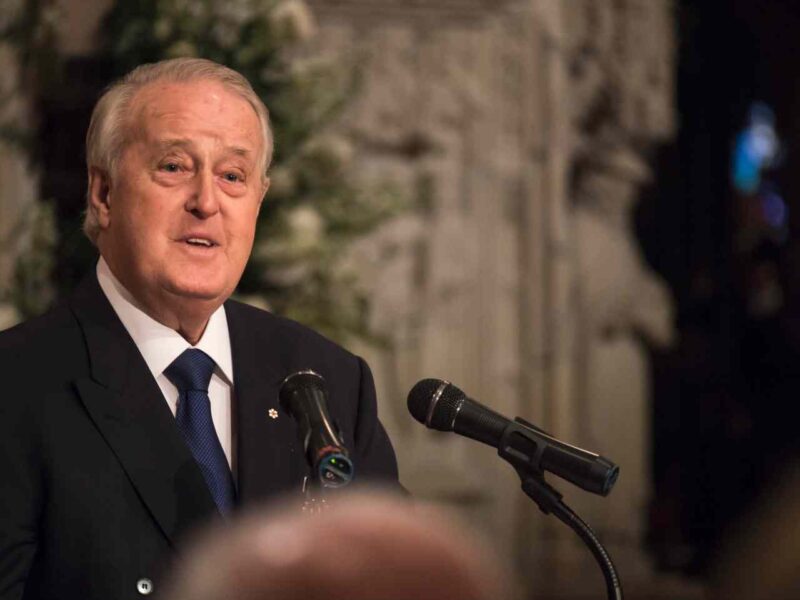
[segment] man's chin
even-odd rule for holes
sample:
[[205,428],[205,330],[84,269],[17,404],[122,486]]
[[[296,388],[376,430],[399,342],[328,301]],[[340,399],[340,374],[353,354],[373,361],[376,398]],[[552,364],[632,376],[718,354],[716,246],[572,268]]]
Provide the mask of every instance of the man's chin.
[[226,288],[221,286],[211,286],[207,284],[178,284],[174,283],[165,287],[166,291],[172,296],[189,302],[195,302],[205,304],[211,304],[215,303],[220,304],[226,300],[229,294]]

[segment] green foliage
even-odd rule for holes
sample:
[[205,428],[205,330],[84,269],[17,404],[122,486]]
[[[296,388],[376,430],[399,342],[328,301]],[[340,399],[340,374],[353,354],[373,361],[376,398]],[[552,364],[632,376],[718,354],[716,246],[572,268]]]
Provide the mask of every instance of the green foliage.
[[24,0],[10,3],[4,7],[0,16],[0,42],[8,44],[15,48],[21,68],[29,76],[36,77],[40,82],[52,79],[57,72],[59,63],[55,46],[55,23],[58,18],[56,3],[52,0]]
[[52,202],[32,204],[25,230],[30,239],[26,245],[26,251],[20,255],[15,272],[15,279],[12,291],[12,301],[21,316],[26,317],[41,314],[49,307],[53,299],[53,290],[50,280],[53,267],[56,236],[55,216]]
[[[0,92],[0,142],[18,150],[28,163],[35,164],[38,150],[36,130],[33,124],[20,119],[20,103],[27,99],[33,99],[58,84],[61,64],[55,49],[55,24],[58,18],[58,12],[54,0],[28,0],[9,3],[0,14],[0,46],[13,51],[18,67],[3,79],[4,85]],[[41,313],[49,306],[53,298],[53,290],[50,282],[56,234],[54,211],[50,203],[36,202],[23,207],[21,224],[13,228],[12,234],[0,247],[0,252],[17,256],[12,281],[0,283],[1,301],[11,301],[18,316],[26,317]]]
[[55,23],[59,15],[54,0],[28,0],[22,2],[12,3],[0,13],[0,43],[13,49],[19,65],[17,77],[5,77],[6,85],[0,92],[0,141],[16,146],[28,156],[33,156],[36,150],[35,133],[30,126],[18,122],[15,115],[9,115],[6,109],[14,103],[16,97],[20,95],[36,95],[59,81],[60,65],[55,44]]
[[272,184],[261,211],[254,252],[238,290],[239,296],[305,323],[342,342],[352,335],[366,336],[367,298],[357,290],[354,274],[346,272],[338,265],[349,244],[404,208],[402,195],[386,186],[367,189],[354,181],[349,170],[353,151],[346,139],[329,134],[330,125],[357,89],[358,73],[355,66],[318,58],[291,58],[299,43],[313,34],[314,22],[307,6],[298,0],[116,0],[103,27],[105,38],[99,54],[112,57],[117,76],[140,64],[178,56],[200,56],[220,62],[244,74],[269,108],[276,142],[274,161],[270,173]]

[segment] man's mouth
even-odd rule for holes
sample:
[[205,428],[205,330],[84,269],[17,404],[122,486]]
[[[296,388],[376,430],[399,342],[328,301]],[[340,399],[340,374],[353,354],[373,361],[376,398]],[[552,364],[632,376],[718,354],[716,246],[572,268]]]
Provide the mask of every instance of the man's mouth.
[[183,240],[187,244],[194,246],[205,247],[209,248],[217,246],[218,244],[212,240],[207,238],[197,237],[190,237]]

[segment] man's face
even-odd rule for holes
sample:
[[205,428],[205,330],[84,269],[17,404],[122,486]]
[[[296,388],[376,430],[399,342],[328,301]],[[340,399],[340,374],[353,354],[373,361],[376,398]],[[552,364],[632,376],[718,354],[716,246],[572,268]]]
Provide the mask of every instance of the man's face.
[[133,99],[128,124],[128,142],[108,183],[105,209],[100,211],[98,247],[114,273],[145,308],[165,307],[210,313],[232,293],[241,276],[251,250],[260,203],[267,186],[259,169],[263,150],[259,119],[247,101],[212,80],[181,83],[154,82],[141,89]]

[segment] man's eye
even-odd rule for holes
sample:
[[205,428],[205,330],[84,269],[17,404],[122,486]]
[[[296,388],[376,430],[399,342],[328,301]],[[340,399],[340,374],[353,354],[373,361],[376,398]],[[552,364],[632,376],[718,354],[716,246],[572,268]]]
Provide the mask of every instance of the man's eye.
[[243,181],[243,177],[236,173],[230,172],[223,174],[223,178],[227,181],[230,182],[235,183]]
[[173,173],[178,172],[180,169],[180,165],[174,162],[170,162],[162,165],[161,168],[162,170]]

